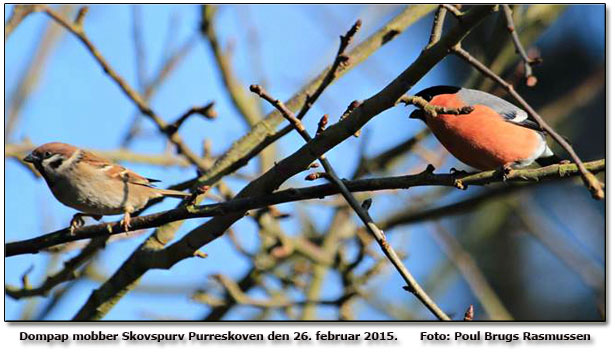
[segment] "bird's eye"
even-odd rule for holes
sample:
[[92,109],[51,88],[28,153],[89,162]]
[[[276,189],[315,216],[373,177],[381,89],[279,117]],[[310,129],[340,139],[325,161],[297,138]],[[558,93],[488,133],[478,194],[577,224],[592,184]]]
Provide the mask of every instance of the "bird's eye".
[[52,153],[48,151],[46,152],[44,152],[43,156],[45,159],[51,157]]

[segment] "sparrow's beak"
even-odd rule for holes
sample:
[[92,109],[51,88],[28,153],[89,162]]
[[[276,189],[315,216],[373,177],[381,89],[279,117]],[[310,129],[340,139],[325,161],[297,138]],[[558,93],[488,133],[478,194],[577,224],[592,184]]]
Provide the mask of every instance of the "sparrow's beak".
[[29,154],[22,160],[25,162],[29,163],[33,163],[37,161],[37,158],[32,155],[33,154]]

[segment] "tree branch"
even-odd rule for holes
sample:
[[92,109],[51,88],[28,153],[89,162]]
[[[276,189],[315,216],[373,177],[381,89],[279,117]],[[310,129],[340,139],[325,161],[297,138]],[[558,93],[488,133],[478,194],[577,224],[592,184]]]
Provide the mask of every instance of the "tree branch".
[[26,285],[22,288],[18,289],[8,285],[5,286],[5,293],[13,299],[18,299],[26,297],[39,296],[46,296],[51,289],[60,284],[74,279],[77,275],[77,269],[89,260],[103,247],[110,236],[105,236],[103,237],[95,238],[76,256],[64,263],[64,268],[60,271],[52,276],[47,277],[45,281],[39,286],[35,288]]
[[[494,6],[476,6],[465,15],[462,21],[435,45],[421,53],[417,60],[392,82],[352,112],[349,117],[328,128],[320,135],[249,184],[238,194],[237,198],[266,195],[277,189],[286,180],[292,176],[303,171],[317,158],[352,135],[370,120],[381,112],[394,106],[397,100],[433,67],[448,54],[450,48],[463,39],[474,27],[494,10]],[[147,249],[145,245],[134,252],[110,279],[91,295],[86,303],[75,316],[76,320],[89,320],[103,317],[142,275],[150,269],[156,268],[167,269],[183,259],[192,257],[199,248],[221,236],[232,224],[243,217],[244,213],[234,213],[216,217],[191,231],[180,240],[161,250],[153,251]],[[167,243],[151,238],[147,242],[159,241],[161,245]]]
[[[169,154],[144,154],[136,153],[126,149],[118,149],[114,150],[93,150],[93,152],[114,162],[125,162],[147,164],[151,165],[166,166],[188,167],[192,165],[181,155],[177,156]],[[18,144],[5,144],[5,158],[13,158],[21,161],[25,155],[37,147],[29,141],[24,141]]]
[[[314,103],[331,83],[335,80],[341,70],[350,65],[350,57],[344,53],[352,41],[353,38],[360,28],[362,24],[361,20],[357,20],[345,35],[340,36],[340,44],[335,58],[333,63],[314,92],[306,95],[306,99],[301,109],[297,115],[297,120],[302,120],[305,115]],[[288,131],[292,130],[292,127],[287,127]]]
[[479,300],[482,306],[485,310],[490,320],[502,320],[511,321],[513,318],[489,283],[476,262],[469,252],[465,250],[458,240],[441,224],[437,222],[435,222],[433,236],[438,244],[449,259],[458,269],[462,276],[466,281],[475,297]]
[[[275,127],[285,120],[280,113],[276,109],[256,125],[219,158],[213,166],[199,178],[199,183],[213,184],[223,176],[231,173],[245,165],[265,148],[292,130],[290,126],[276,132]],[[347,55],[349,59],[346,66],[337,71],[335,79],[339,78],[366,59],[377,50],[396,37],[407,28],[431,11],[436,6],[423,5],[419,6],[409,6],[379,30],[354,48]],[[312,80],[290,99],[284,103],[291,110],[299,109],[304,103],[305,97],[315,91],[321,84],[330,70],[330,66]]]
[[399,103],[403,103],[407,106],[408,105],[413,105],[421,109],[432,116],[432,117],[436,117],[440,114],[444,114],[461,115],[468,114],[474,111],[474,107],[470,106],[465,106],[457,108],[450,108],[441,106],[431,105],[428,101],[421,97],[415,96],[402,96],[398,101]]
[[[282,203],[293,202],[311,199],[318,199],[340,193],[335,187],[329,184],[296,189],[292,188],[275,192],[269,195],[251,197],[237,198],[227,202],[184,208],[178,208],[149,215],[131,218],[131,230],[137,230],[157,227],[164,224],[181,220],[217,216],[248,211]],[[361,192],[398,189],[404,189],[420,186],[446,186],[458,188],[460,183],[465,186],[472,185],[482,186],[492,183],[502,183],[501,172],[494,170],[458,177],[453,174],[434,174],[425,172],[418,174],[403,176],[365,179],[344,182],[350,192]],[[67,227],[63,229],[34,238],[5,244],[5,257],[29,253],[35,253],[52,246],[74,241],[121,233],[125,232],[118,222],[108,222],[82,227],[75,230],[75,234],[71,236]],[[570,178],[579,175],[578,168],[573,164],[547,166],[536,169],[514,170],[505,182],[512,184],[534,184],[549,180]],[[585,167],[593,172],[605,171],[605,159],[585,163]],[[389,228],[388,224],[383,228]]]
[[431,32],[428,44],[427,43],[427,48],[433,45],[440,40],[447,11],[447,10],[443,5],[439,5],[439,6],[434,15],[433,23]]
[[537,82],[536,76],[533,76],[532,70],[532,66],[538,62],[529,58],[522,44],[521,43],[516,31],[515,28],[512,11],[509,5],[503,3],[502,7],[507,23],[507,28],[512,38],[516,51],[522,59],[524,65],[524,69],[526,81],[526,86],[533,87]]
[[[422,288],[411,273],[403,263],[393,248],[389,244],[383,231],[377,227],[367,210],[367,207],[362,207],[346,186],[340,179],[326,157],[322,155],[318,158],[327,174],[327,178],[339,191],[350,206],[359,217],[372,237],[377,241],[385,255],[390,261],[405,281],[407,290],[412,293],[439,319],[448,321],[450,319],[437,305]],[[291,124],[307,143],[311,142],[312,140],[299,119],[278,100],[276,100],[265,92],[260,86],[253,85],[249,88],[257,94],[272,104]]]
[[201,34],[207,41],[211,49],[222,78],[224,84],[233,104],[250,127],[256,124],[262,119],[261,113],[258,107],[258,101],[252,98],[246,91],[244,86],[234,74],[228,53],[224,53],[219,43],[214,21],[217,9],[217,5],[201,5]]
[[[5,140],[10,140],[12,133],[17,125],[22,111],[27,103],[29,98],[36,89],[40,82],[47,64],[48,59],[59,42],[65,32],[58,27],[49,22],[39,34],[35,52],[30,54],[30,58],[26,68],[22,72],[19,78],[17,87],[10,93],[10,104],[7,104],[5,130]],[[27,11],[34,11],[36,5],[15,5],[13,15]],[[59,8],[59,12],[65,15],[70,13],[72,9],[72,5],[64,5]],[[5,43],[9,32],[5,30]]]
[[582,178],[592,195],[596,199],[603,199],[605,195],[601,184],[596,177],[592,174],[584,167],[583,163],[569,143],[544,121],[541,117],[516,91],[512,85],[508,83],[475,58],[469,53],[461,48],[459,45],[455,45],[451,50],[456,54],[486,76],[490,78],[506,89],[511,96],[520,104],[539,125],[541,129],[547,132],[571,156],[574,162],[579,168]]
[[192,152],[179,135],[167,133],[167,124],[161,117],[157,115],[145,101],[110,65],[86,35],[81,22],[70,22],[57,13],[47,5],[38,5],[36,9],[45,13],[59,24],[77,37],[86,47],[91,54],[103,69],[106,74],[113,79],[130,100],[134,102],[142,113],[151,118],[161,132],[165,134],[171,143],[176,146],[178,153],[183,154],[190,162],[194,164],[202,170],[207,170],[210,166],[197,155]]
[[185,121],[191,116],[197,114],[209,120],[213,120],[217,117],[217,113],[214,109],[214,102],[211,102],[206,105],[199,107],[195,106],[191,108],[184,113],[171,124],[167,125],[167,134],[172,134],[176,133]]
[[5,43],[10,35],[11,35],[14,29],[22,22],[25,17],[38,10],[39,5],[33,4],[19,4],[14,6],[12,12],[5,24]]
[[[154,78],[147,82],[147,83],[143,89],[143,99],[148,103],[163,83],[178,66],[181,61],[188,55],[190,51],[195,45],[196,41],[194,36],[189,38],[177,49],[166,57],[161,64]],[[133,116],[130,127],[127,129],[127,133],[123,136],[121,146],[126,148],[132,140],[136,137],[140,130],[140,121],[141,115],[140,111]],[[169,37],[164,46],[165,48],[169,48],[172,41]],[[174,26],[173,22],[171,22],[170,27]]]

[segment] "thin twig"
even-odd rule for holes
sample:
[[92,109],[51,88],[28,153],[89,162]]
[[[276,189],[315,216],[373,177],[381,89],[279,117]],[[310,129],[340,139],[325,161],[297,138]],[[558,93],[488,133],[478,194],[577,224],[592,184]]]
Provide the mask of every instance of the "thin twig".
[[[143,99],[147,102],[149,102],[165,80],[171,76],[170,74],[178,67],[180,62],[187,56],[196,43],[196,37],[192,36],[185,41],[180,47],[169,55],[165,56],[165,60],[161,63],[160,68],[154,78],[149,81],[145,86],[143,90]],[[140,131],[141,112],[139,111],[134,116],[125,136],[122,139],[121,147],[127,147],[133,139],[137,136]],[[170,40],[167,40],[165,48],[169,47]]]
[[462,18],[463,14],[458,8],[452,5],[448,4],[441,4],[440,6],[444,8],[454,16],[458,19]]
[[5,24],[5,43],[8,38],[12,33],[15,28],[22,22],[25,17],[38,10],[39,5],[33,4],[18,4],[14,6],[12,12]]
[[493,288],[489,283],[472,256],[467,252],[456,238],[439,222],[435,222],[433,235],[436,241],[450,260],[458,269],[464,279],[465,279],[474,295],[480,302],[491,320],[513,320],[512,316],[508,311]]
[[[192,165],[182,155],[162,154],[141,154],[125,149],[117,149],[115,150],[90,150],[93,152],[114,162],[128,162],[164,166],[169,166],[188,167]],[[5,158],[13,158],[21,161],[25,155],[33,150],[36,146],[32,143],[28,141],[24,141],[18,144],[5,144]]]
[[502,7],[507,23],[507,28],[510,33],[517,52],[520,56],[524,64],[524,68],[526,83],[527,86],[532,87],[538,82],[535,76],[533,76],[532,69],[532,65],[536,64],[538,61],[530,59],[527,54],[519,38],[515,28],[512,10],[509,5],[503,3]]
[[[227,44],[226,49],[222,49],[219,39],[215,24],[218,5],[201,5],[201,35],[207,42],[212,50],[215,62],[230,100],[242,119],[251,130],[263,120],[264,113],[260,101],[248,93],[244,85],[234,72],[231,45]],[[265,172],[274,163],[276,156],[276,151],[274,147],[263,150],[259,152],[259,172]]]
[[542,222],[538,221],[540,215],[534,214],[532,209],[524,205],[513,210],[515,215],[520,221],[521,225],[541,243],[546,248],[561,261],[580,277],[583,282],[594,290],[598,294],[604,291],[605,287],[605,274],[603,268],[595,263],[591,257],[583,254],[574,244],[571,244],[563,239],[564,237],[550,229],[547,229]]
[[306,95],[306,99],[302,107],[297,115],[297,119],[302,120],[305,115],[314,103],[324,91],[336,78],[340,69],[341,68],[349,65],[350,57],[345,54],[346,50],[351,43],[353,38],[360,28],[362,24],[361,20],[357,20],[345,35],[340,36],[340,44],[336,56],[332,65],[314,92]]
[[440,40],[447,10],[443,5],[439,5],[439,6],[434,15],[434,19],[433,21],[432,28],[428,44],[427,45],[427,49],[433,45]]
[[262,119],[257,100],[253,99],[246,91],[244,86],[237,77],[234,72],[231,63],[231,59],[228,52],[224,52],[218,40],[218,36],[215,29],[215,15],[217,11],[217,6],[213,5],[202,5],[201,10],[201,34],[207,41],[212,51],[221,76],[232,103],[248,125],[252,126],[258,123]]
[[599,180],[591,173],[586,169],[583,163],[569,143],[544,121],[541,117],[516,91],[513,86],[496,74],[466,51],[458,45],[452,48],[453,52],[473,66],[484,75],[490,78],[506,89],[509,94],[520,104],[539,125],[541,129],[547,132],[559,145],[563,147],[572,158],[574,162],[578,167],[585,184],[595,199],[603,199],[605,195],[603,188]]
[[189,109],[171,124],[167,125],[168,134],[173,134],[177,132],[177,131],[190,116],[197,114],[202,116],[209,120],[213,120],[217,117],[217,113],[214,109],[214,102],[211,102],[206,105],[199,107],[195,106]]
[[203,292],[198,292],[193,295],[192,299],[206,304],[211,306],[218,307],[230,304],[228,303],[264,308],[276,308],[280,309],[298,306],[304,306],[309,304],[326,305],[339,305],[342,301],[346,300],[345,296],[332,300],[324,300],[314,301],[310,300],[298,301],[290,301],[284,298],[278,298],[274,297],[270,299],[255,299],[251,297],[242,290],[239,284],[226,276],[219,274],[211,277],[223,286],[231,301],[213,297]]
[[417,144],[431,134],[431,130],[427,127],[398,144],[384,151],[373,157],[361,159],[352,177],[353,180],[378,170],[382,170],[393,164],[394,161],[400,159],[398,158],[417,146]]
[[[362,207],[346,186],[340,179],[326,157],[323,155],[318,158],[326,172],[330,182],[337,187],[344,198],[359,217],[365,225],[367,230],[378,243],[387,257],[400,274],[407,284],[404,288],[415,295],[438,319],[447,321],[451,319],[437,305],[421,287],[409,270],[405,266],[393,248],[389,244],[383,231],[377,227],[366,208]],[[273,98],[258,85],[250,86],[251,91],[255,93],[273,105],[291,124],[302,137],[308,143],[312,140],[299,119],[280,101]]]
[[103,69],[106,74],[113,79],[130,100],[134,102],[142,113],[152,119],[160,131],[164,133],[170,141],[176,146],[178,153],[182,154],[191,162],[203,170],[207,170],[210,166],[191,150],[183,141],[179,135],[175,134],[169,134],[166,132],[167,124],[160,116],[158,116],[144,100],[110,65],[86,35],[82,26],[68,21],[48,6],[46,5],[39,5],[36,9],[45,13],[59,24],[77,37],[86,47],[91,54]]
[[[433,208],[419,207],[408,207],[397,212],[381,222],[379,226],[384,229],[390,229],[398,226],[412,224],[465,213],[474,210],[485,202],[504,197],[519,192],[524,189],[538,185],[534,183],[516,183],[505,187],[501,187],[493,188],[474,196],[446,205]],[[559,178],[547,178],[541,180],[545,182],[557,181]],[[593,169],[590,165],[586,163],[586,167],[593,172],[598,172],[598,170]],[[572,166],[577,172],[579,176],[577,166],[572,163],[568,166]],[[557,164],[546,168],[557,168]]]
[[77,277],[77,271],[79,267],[88,261],[102,248],[103,248],[109,236],[106,237],[96,238],[90,241],[90,243],[76,256],[65,263],[63,269],[54,275],[47,277],[45,281],[39,286],[35,288],[31,288],[29,285],[25,285],[20,289],[7,285],[4,292],[9,296],[15,299],[36,296],[46,296],[53,288],[62,283],[70,281]]
[[137,79],[138,89],[142,92],[144,92],[147,80],[147,61],[145,44],[142,31],[143,24],[142,23],[142,5],[131,5],[133,43],[135,51],[135,55],[137,74]]
[[428,101],[421,97],[415,96],[402,96],[398,101],[399,103],[403,103],[406,105],[413,105],[421,109],[432,116],[432,117],[436,117],[440,114],[462,115],[470,113],[474,111],[474,106],[464,106],[457,108],[450,108],[441,106],[431,105]]
[[[18,86],[10,93],[10,103],[7,110],[4,136],[6,141],[10,138],[21,117],[21,113],[26,105],[30,96],[36,89],[47,66],[47,61],[56,46],[60,41],[65,32],[58,27],[49,22],[37,36],[36,50],[31,54],[25,70],[23,70],[18,80]],[[66,15],[70,13],[72,9],[72,5],[62,5],[58,10],[61,14]],[[19,12],[18,8],[27,8],[32,10],[35,8],[24,5],[15,5],[14,13]]]
[[253,259],[256,255],[245,248],[237,238],[233,229],[234,228],[229,228],[227,232],[227,235],[234,247],[238,252],[244,256],[249,259]]

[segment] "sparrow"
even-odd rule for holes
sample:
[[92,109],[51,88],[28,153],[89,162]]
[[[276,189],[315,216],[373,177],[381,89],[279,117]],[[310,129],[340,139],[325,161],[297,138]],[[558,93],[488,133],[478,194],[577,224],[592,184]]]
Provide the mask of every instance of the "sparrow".
[[451,86],[434,86],[421,91],[415,95],[423,98],[432,105],[450,108],[460,108],[469,106],[474,109],[468,114],[439,114],[434,117],[420,109],[413,111],[410,117],[424,121],[442,145],[461,162],[479,170],[503,169],[505,173],[512,168],[521,168],[536,162],[542,166],[563,162],[551,150],[547,144],[546,134],[535,121],[529,119],[527,112],[503,99],[482,91]]
[[110,215],[123,214],[122,225],[127,233],[130,226],[130,214],[145,207],[149,200],[162,197],[170,197],[183,198],[191,195],[185,192],[155,188],[152,183],[160,181],[154,179],[146,178],[132,171],[95,154],[71,145],[59,142],[51,142],[39,146],[22,160],[32,164],[44,179],[55,198],[63,204],[81,212],[74,215],[71,221],[70,230],[72,234],[76,228],[84,224],[82,217],[87,216],[100,220],[103,215]]

